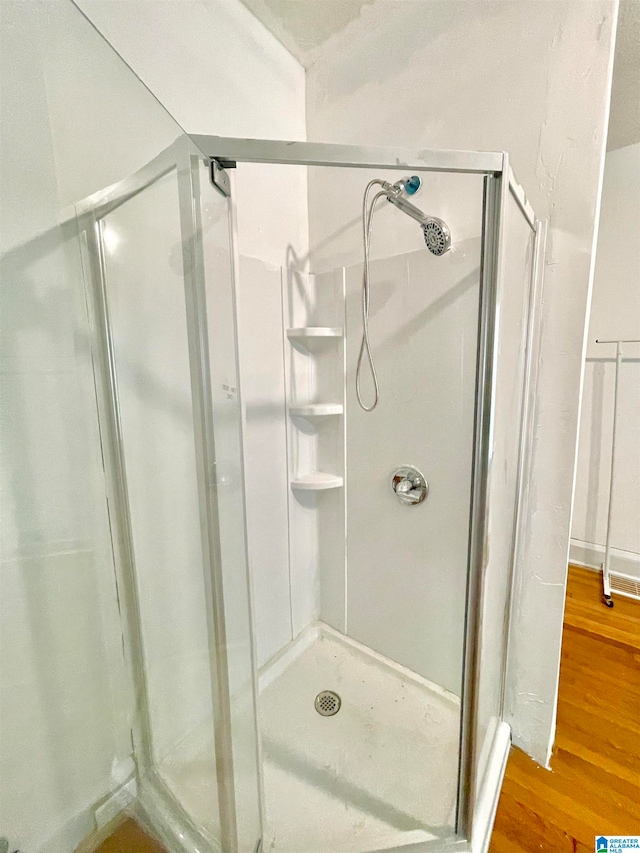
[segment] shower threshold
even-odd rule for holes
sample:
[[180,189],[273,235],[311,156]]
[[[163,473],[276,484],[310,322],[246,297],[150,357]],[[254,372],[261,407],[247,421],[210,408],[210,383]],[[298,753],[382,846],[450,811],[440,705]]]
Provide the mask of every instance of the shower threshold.
[[[320,622],[309,627],[261,669],[259,680],[259,714],[264,780],[264,853],[365,853],[390,849],[413,843],[454,838],[460,718],[460,698]],[[187,812],[202,827],[210,820],[210,787],[204,779],[215,779],[212,743],[202,743],[196,749],[193,742],[164,763],[162,775]],[[324,691],[332,691],[342,699],[338,712],[328,717],[318,713],[314,700]]]

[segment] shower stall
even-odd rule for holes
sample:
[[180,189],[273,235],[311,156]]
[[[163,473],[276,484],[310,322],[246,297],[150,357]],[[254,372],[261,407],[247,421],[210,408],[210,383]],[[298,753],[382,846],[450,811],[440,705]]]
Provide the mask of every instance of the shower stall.
[[[517,569],[535,321],[544,247],[544,224],[537,220],[503,153],[385,149],[193,135],[181,137],[140,171],[77,205],[110,523],[127,660],[136,700],[131,725],[136,765],[135,811],[171,851],[190,853],[351,853],[486,850],[511,737],[504,710],[511,594]],[[239,174],[269,169],[275,198],[288,192],[278,175],[304,173],[308,182],[309,253],[304,257],[283,242],[280,266],[239,251],[242,228],[265,228],[235,190]],[[448,226],[449,252],[429,251],[419,226],[383,200],[372,231],[368,277],[369,338],[381,394],[373,412],[357,406],[356,369],[363,331],[362,193],[373,178],[392,184],[407,175],[421,179],[415,205]],[[374,389],[365,370],[362,393],[369,400]]]

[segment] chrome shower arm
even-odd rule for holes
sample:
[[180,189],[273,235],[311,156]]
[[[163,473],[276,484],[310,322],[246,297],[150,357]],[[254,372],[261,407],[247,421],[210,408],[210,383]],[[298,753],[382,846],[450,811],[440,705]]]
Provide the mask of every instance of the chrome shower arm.
[[424,224],[428,217],[418,208],[402,196],[395,193],[391,193],[387,192],[387,198],[389,202],[393,204],[399,209],[421,224]]

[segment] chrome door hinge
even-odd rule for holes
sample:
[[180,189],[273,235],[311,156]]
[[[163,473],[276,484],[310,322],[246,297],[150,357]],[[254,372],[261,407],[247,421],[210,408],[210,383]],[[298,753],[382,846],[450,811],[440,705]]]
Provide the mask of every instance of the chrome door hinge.
[[231,188],[229,176],[226,170],[236,168],[236,161],[219,158],[213,158],[210,162],[210,179],[212,184],[226,197],[231,196]]

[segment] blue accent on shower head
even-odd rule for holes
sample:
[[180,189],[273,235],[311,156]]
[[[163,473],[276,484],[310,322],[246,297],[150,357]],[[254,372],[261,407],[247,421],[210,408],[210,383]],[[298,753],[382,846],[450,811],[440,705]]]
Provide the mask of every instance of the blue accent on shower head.
[[420,188],[421,184],[421,180],[419,176],[413,175],[406,179],[404,188],[407,195],[414,195]]

